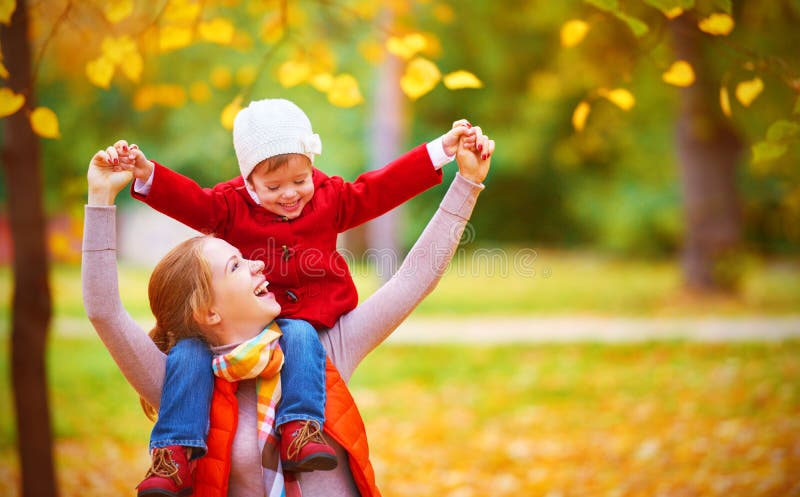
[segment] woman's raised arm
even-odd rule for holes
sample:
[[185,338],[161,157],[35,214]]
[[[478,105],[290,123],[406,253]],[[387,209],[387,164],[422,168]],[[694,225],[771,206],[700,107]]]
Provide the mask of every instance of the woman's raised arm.
[[114,203],[117,193],[131,180],[131,173],[114,166],[113,160],[116,156],[112,147],[106,150],[98,152],[91,161],[87,175],[89,190],[88,200],[85,211],[82,263],[82,278],[83,300],[87,314],[94,328],[127,380],[141,396],[156,408],[160,402],[166,358],[142,329],[123,308],[119,292],[116,261],[116,207]]

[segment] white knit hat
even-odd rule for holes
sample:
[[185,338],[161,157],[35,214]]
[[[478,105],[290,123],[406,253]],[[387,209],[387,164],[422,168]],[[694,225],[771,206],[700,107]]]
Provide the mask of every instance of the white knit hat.
[[233,128],[233,142],[242,176],[247,180],[255,167],[265,159],[281,154],[294,153],[305,154],[313,163],[314,155],[321,155],[321,141],[318,135],[313,133],[310,121],[304,112],[295,104],[285,99],[265,99],[251,102],[249,106],[239,111],[235,118]]

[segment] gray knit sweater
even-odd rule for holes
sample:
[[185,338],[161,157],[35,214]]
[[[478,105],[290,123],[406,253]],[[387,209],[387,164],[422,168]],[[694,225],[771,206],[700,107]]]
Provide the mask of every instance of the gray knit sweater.
[[[458,174],[450,187],[437,211],[395,275],[357,308],[341,317],[331,329],[320,333],[320,338],[328,355],[346,382],[350,379],[356,367],[366,355],[386,339],[436,285],[451,259],[483,185],[475,184]],[[166,356],[155,346],[146,333],[126,312],[121,302],[116,271],[116,206],[86,206],[82,266],[83,299],[87,314],[102,341],[128,381],[141,396],[154,406],[158,406],[165,372]],[[230,497],[251,497],[264,495],[257,440],[255,380],[242,381],[238,393],[239,422],[233,445],[229,493]],[[341,497],[358,496],[342,447],[334,443],[340,462],[336,470],[299,474],[304,497]],[[224,346],[214,350],[220,352],[231,346]]]

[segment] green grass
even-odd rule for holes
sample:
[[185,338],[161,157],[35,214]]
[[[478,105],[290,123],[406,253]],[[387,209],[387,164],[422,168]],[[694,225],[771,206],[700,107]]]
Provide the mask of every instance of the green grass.
[[[687,316],[713,314],[733,315],[797,313],[800,308],[800,261],[768,262],[751,259],[746,267],[738,296],[724,298],[702,299],[682,293],[680,271],[675,263],[610,258],[580,253],[540,252],[532,262],[528,261],[521,270],[513,267],[514,255],[521,252],[509,248],[505,259],[495,256],[476,257],[474,253],[462,253],[453,262],[436,289],[416,310],[418,316],[433,315],[586,314],[643,316],[662,315]],[[53,270],[51,286],[54,299],[54,315],[58,326],[60,320],[71,321],[73,326],[86,327],[80,289],[80,269],[76,266],[57,265]],[[150,320],[146,291],[150,268],[121,265],[120,278],[124,305],[138,321]],[[7,327],[11,287],[10,268],[0,266],[0,332]],[[357,266],[352,271],[362,300],[377,288],[378,280],[368,266]],[[503,260],[512,261],[506,267]]]
[[[655,495],[658,489],[683,489],[691,495],[789,496],[800,460],[800,341],[775,343],[702,344],[682,342],[659,342],[618,345],[590,344],[489,346],[485,347],[385,345],[373,352],[357,371],[350,385],[366,421],[379,480],[387,497],[407,495],[445,495],[464,484],[478,495],[544,495],[557,488],[565,495]],[[150,425],[141,412],[136,397],[96,337],[53,337],[48,355],[53,419],[57,440],[62,496],[83,495],[95,475],[104,475],[103,487],[89,492],[94,495],[115,495],[109,488],[131,488],[146,468],[145,451]],[[0,468],[14,459],[12,415],[8,384],[8,345],[4,340],[0,345]],[[501,476],[506,485],[492,490]],[[107,474],[106,464],[117,469]]]

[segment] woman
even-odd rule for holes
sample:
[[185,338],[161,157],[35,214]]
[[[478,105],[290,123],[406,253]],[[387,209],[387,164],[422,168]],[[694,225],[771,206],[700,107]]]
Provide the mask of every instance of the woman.
[[[329,403],[337,409],[324,426],[340,461],[349,461],[333,471],[302,473],[297,476],[304,496],[379,496],[368,459],[365,434],[356,409],[344,386],[362,359],[392,332],[434,287],[450,261],[488,173],[490,158],[482,159],[480,153],[459,147],[457,155],[459,170],[439,208],[395,276],[356,309],[342,316],[332,328],[319,334],[331,363],[327,379],[340,401]],[[181,245],[160,262],[150,281],[151,306],[159,327],[179,327],[188,333],[202,336],[220,357],[234,353],[239,344],[261,335],[281,310],[265,290],[261,263],[246,260],[228,243],[212,237],[199,237]],[[158,408],[164,377],[166,357],[121,306],[116,271],[114,197],[131,179],[130,173],[109,168],[107,153],[100,151],[93,158],[88,171],[89,196],[85,219],[82,274],[84,303],[91,322],[128,381],[147,402]],[[219,494],[246,497],[266,494],[264,479],[264,453],[259,448],[257,420],[257,379],[241,379],[228,393],[235,396],[231,443],[223,456],[223,469],[230,474]],[[490,157],[495,145],[488,138],[482,156]],[[224,390],[218,380],[212,412],[212,431],[217,392]],[[291,483],[286,490],[297,488]],[[213,459],[206,455],[200,461]]]

